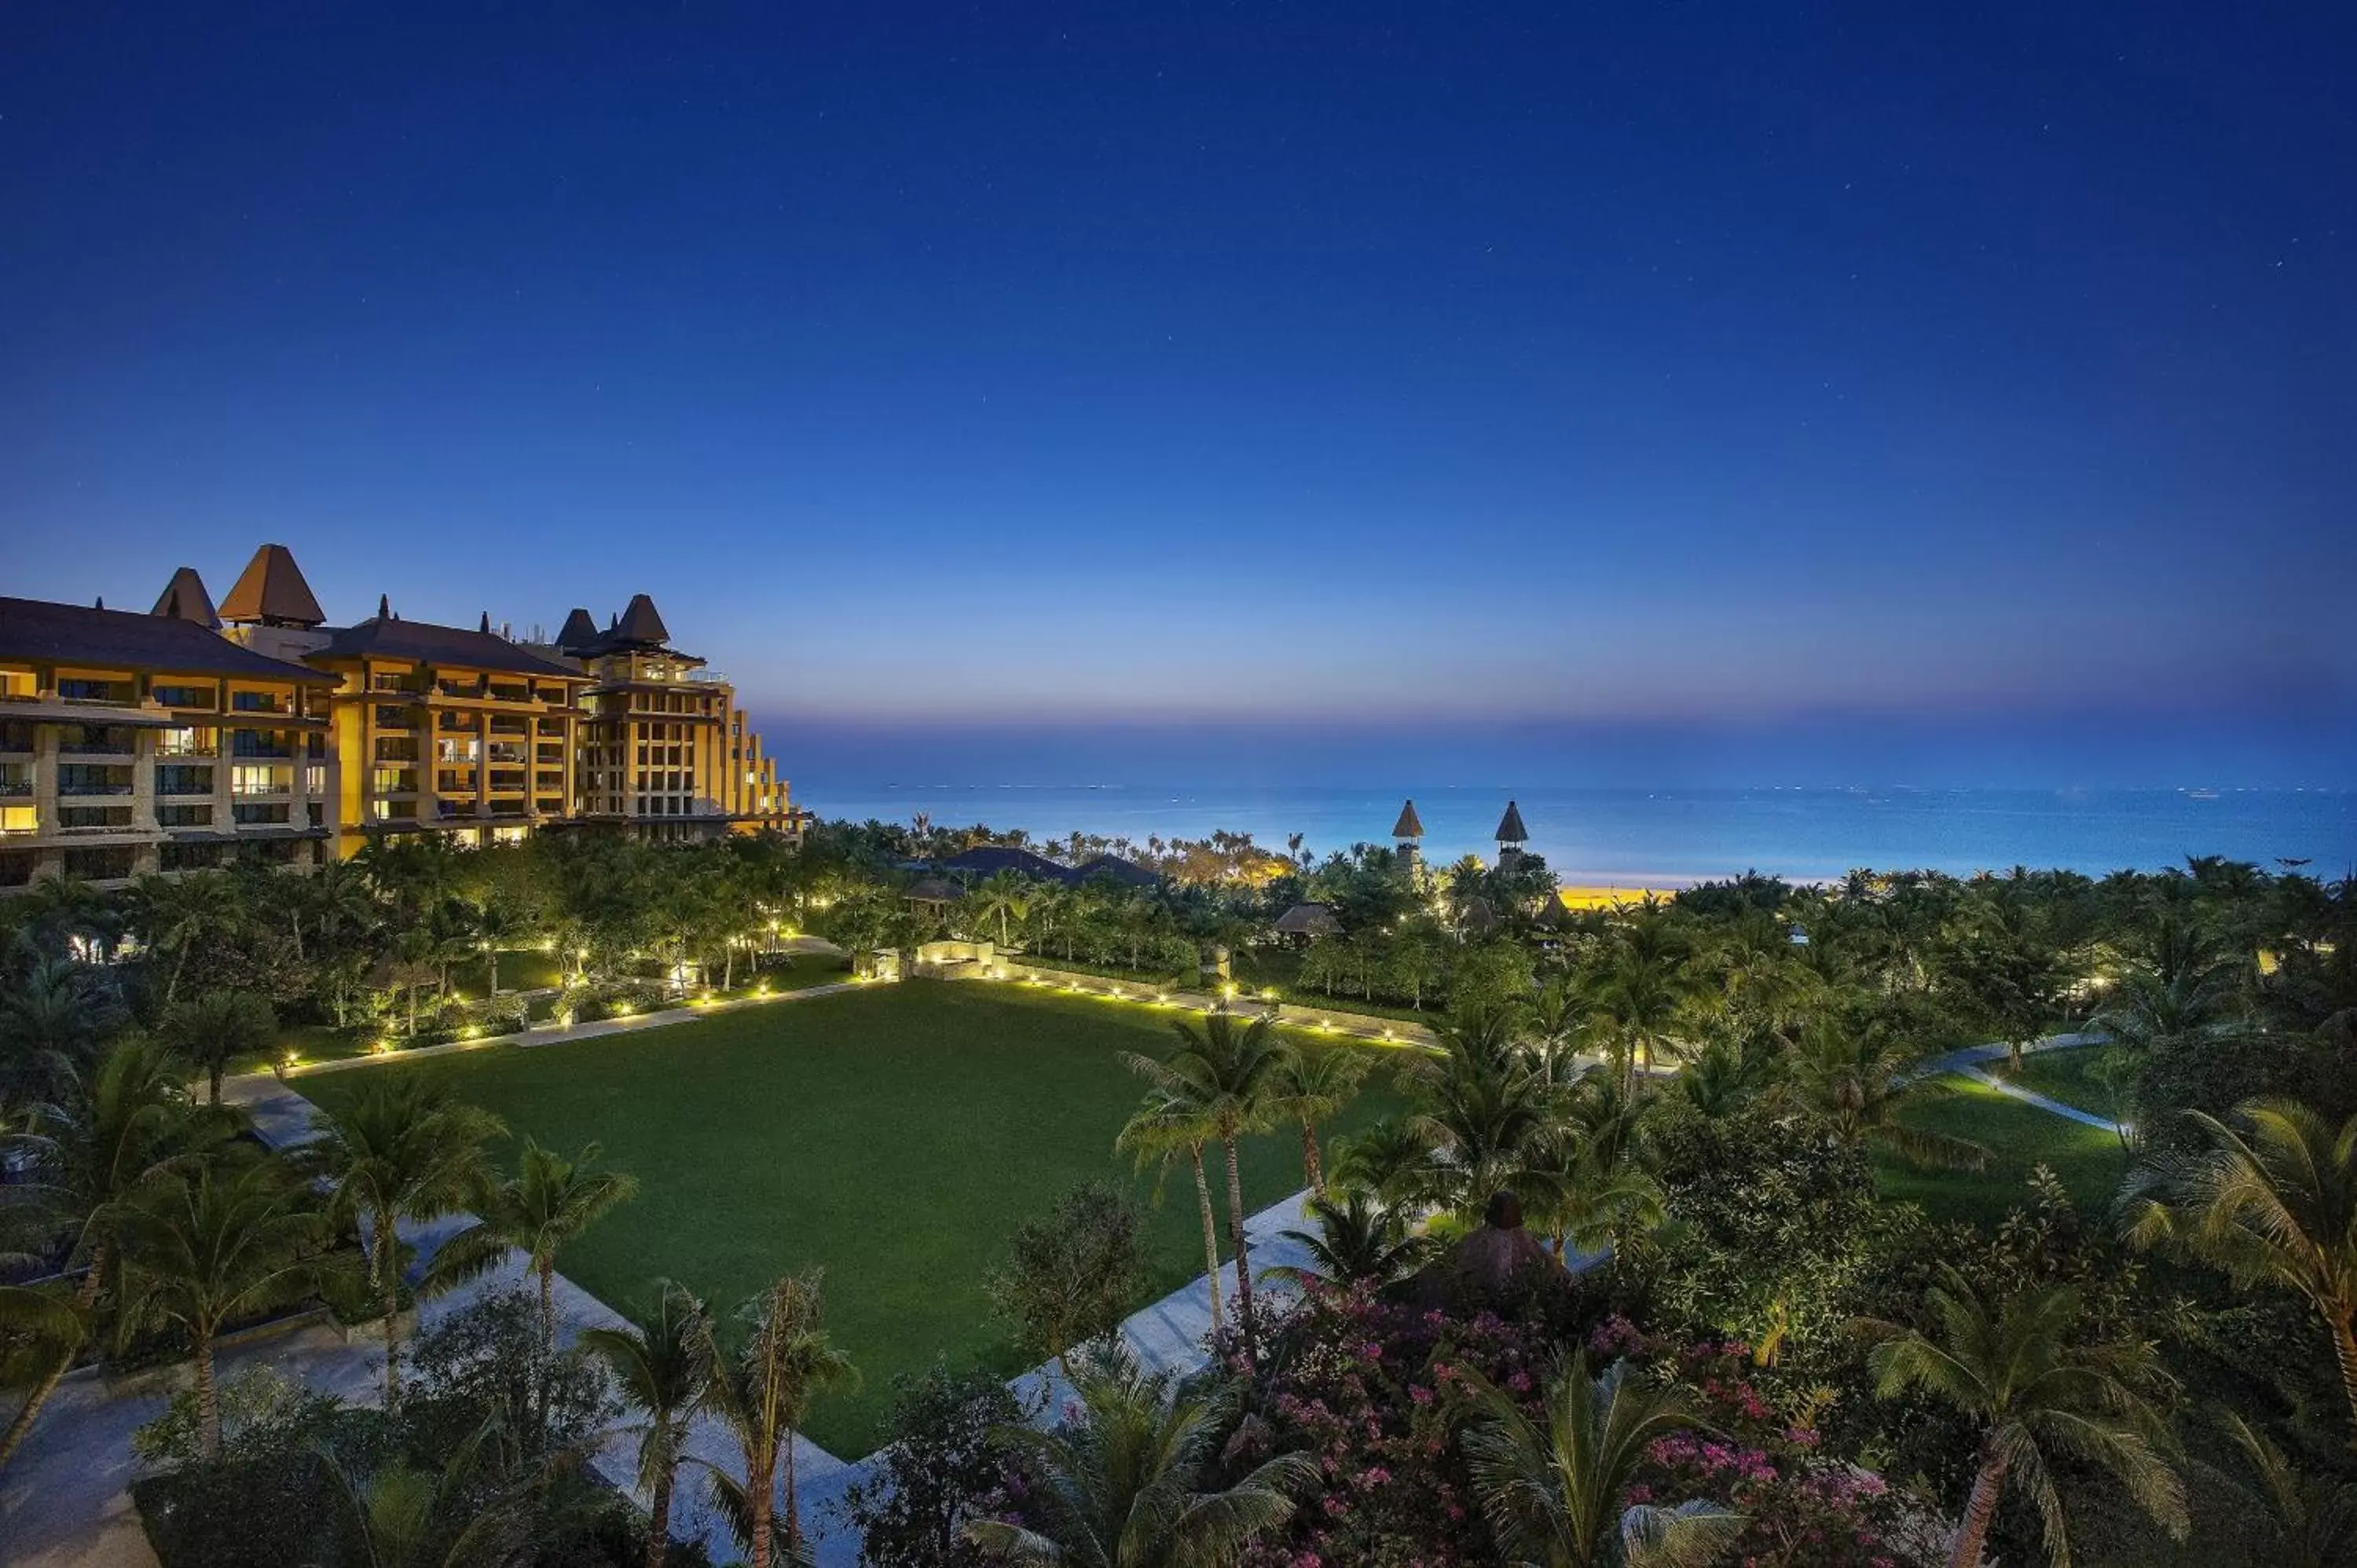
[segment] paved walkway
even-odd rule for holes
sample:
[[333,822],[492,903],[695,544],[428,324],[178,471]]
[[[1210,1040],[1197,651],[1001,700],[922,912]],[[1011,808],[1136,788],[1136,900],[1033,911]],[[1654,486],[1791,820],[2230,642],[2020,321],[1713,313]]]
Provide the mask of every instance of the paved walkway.
[[[2103,1131],[2133,1134],[2134,1123],[2090,1112],[2026,1088],[1984,1067],[1983,1063],[2008,1058],[2011,1048],[2003,1043],[1965,1047],[1944,1054],[1925,1064],[1926,1072],[1953,1072],[2040,1110]],[[2109,1036],[2093,1033],[2055,1035],[2025,1046],[2024,1055],[2105,1044]]]

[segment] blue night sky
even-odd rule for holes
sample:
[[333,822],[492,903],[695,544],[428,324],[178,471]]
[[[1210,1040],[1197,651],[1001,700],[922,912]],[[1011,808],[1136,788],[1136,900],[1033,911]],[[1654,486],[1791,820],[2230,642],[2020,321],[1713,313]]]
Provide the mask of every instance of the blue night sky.
[[292,545],[331,615],[544,623],[652,592],[681,643],[735,675],[791,773],[1135,773],[1408,769],[1441,752],[1563,782],[1789,777],[2117,782],[2357,783],[2357,25],[2348,5],[2062,5],[715,6],[691,2],[587,21],[576,6],[9,6],[0,51],[0,588],[143,607],[184,562],[221,592],[261,540]]

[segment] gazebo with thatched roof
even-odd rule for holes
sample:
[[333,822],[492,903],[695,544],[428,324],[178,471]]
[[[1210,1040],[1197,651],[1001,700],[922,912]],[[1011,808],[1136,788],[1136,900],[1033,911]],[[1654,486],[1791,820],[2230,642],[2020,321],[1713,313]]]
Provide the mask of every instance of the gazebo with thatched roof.
[[1523,856],[1523,843],[1527,842],[1528,834],[1516,802],[1510,799],[1493,836],[1499,845],[1498,863],[1500,870],[1510,868]]

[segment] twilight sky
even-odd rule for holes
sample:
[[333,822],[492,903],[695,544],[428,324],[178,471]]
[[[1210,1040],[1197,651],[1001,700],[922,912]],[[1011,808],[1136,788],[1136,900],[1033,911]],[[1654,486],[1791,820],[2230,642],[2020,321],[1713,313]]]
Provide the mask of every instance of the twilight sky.
[[545,622],[651,591],[682,642],[735,675],[790,771],[1153,772],[1249,751],[1265,775],[1419,766],[1437,744],[1563,783],[1682,776],[2108,782],[2357,783],[2357,101],[2349,5],[1300,5],[716,6],[694,1],[591,22],[575,6],[8,6],[0,36],[0,589],[144,607],[184,562],[221,592],[261,540],[292,545],[331,615]]

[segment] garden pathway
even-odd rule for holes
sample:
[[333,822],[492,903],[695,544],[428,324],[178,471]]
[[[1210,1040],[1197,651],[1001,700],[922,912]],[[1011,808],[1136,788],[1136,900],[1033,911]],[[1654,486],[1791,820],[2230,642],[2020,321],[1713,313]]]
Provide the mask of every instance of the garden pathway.
[[[2093,1113],[2023,1087],[1980,1065],[2009,1057],[2009,1047],[2002,1043],[1964,1047],[1935,1058],[1925,1064],[1925,1072],[1953,1072],[2034,1107],[2074,1122],[2108,1132],[2133,1132],[2134,1124]],[[2108,1037],[2098,1033],[2059,1034],[2025,1046],[2024,1055],[2106,1043]]]

